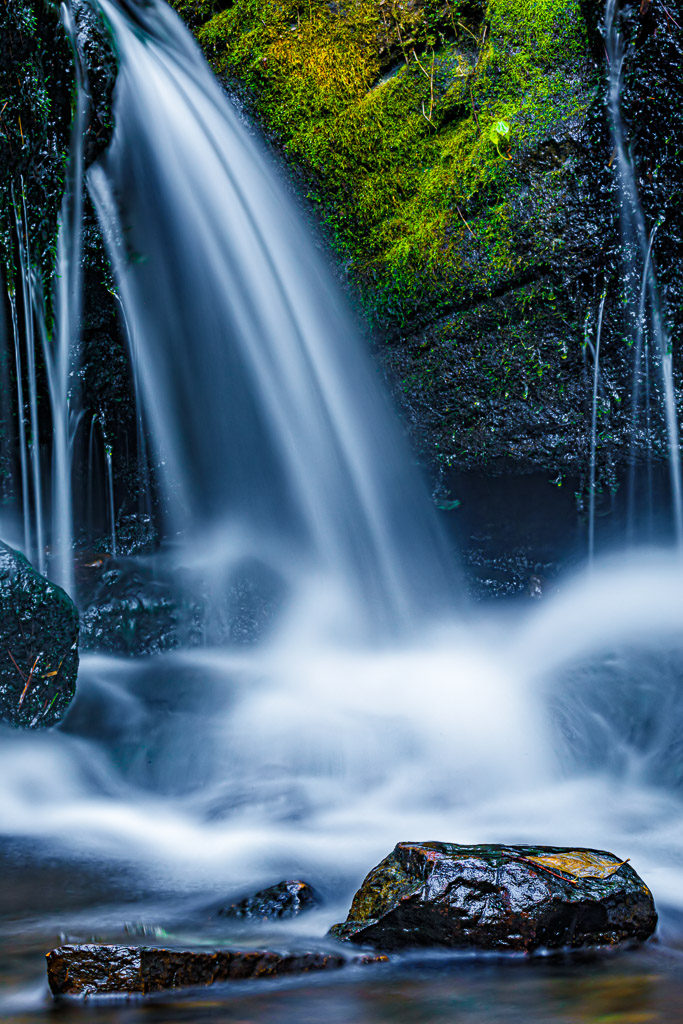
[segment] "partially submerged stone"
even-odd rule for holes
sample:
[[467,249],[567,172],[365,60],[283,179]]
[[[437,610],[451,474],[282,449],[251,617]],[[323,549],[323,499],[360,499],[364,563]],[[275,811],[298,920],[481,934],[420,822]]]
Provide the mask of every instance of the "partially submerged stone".
[[609,853],[594,850],[524,846],[506,847],[490,845],[470,846],[430,842],[426,843],[401,843],[368,875],[355,896],[347,920],[331,929],[330,934],[340,939],[387,950],[429,946],[494,950],[529,951],[542,947],[549,948],[612,945],[628,940],[644,941],[655,931],[657,916],[651,892],[632,867]]
[[219,909],[219,916],[236,919],[269,919],[293,917],[316,905],[318,900],[314,890],[307,882],[299,880],[286,880],[250,895],[239,901]]
[[27,728],[39,728],[54,725],[62,719],[74,695],[78,665],[78,614],[74,604],[65,592],[39,574],[24,556],[0,541],[0,718],[11,725]]
[[185,987],[205,986],[220,982],[267,978],[341,968],[349,963],[368,964],[384,958],[378,957],[346,957],[337,953],[313,952],[285,954],[264,950],[247,951],[227,950],[204,952],[112,945],[65,945],[47,953],[48,982],[53,995],[87,996],[101,994],[144,994]]

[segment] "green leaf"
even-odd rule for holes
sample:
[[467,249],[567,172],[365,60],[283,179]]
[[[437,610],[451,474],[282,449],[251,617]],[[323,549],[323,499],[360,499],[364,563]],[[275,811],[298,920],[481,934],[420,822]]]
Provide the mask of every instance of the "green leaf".
[[500,136],[495,125],[490,128],[489,137],[491,141],[494,145],[498,144]]
[[494,127],[498,134],[498,135],[505,136],[509,135],[510,128],[508,123],[504,121],[498,121]]

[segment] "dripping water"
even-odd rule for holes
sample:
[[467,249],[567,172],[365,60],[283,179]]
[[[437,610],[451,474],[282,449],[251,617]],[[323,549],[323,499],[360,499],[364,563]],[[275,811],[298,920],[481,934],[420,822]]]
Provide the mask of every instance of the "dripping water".
[[106,474],[106,484],[107,506],[109,523],[110,541],[110,552],[114,559],[117,555],[116,522],[114,491],[113,467],[112,452],[112,445],[105,438],[104,443],[104,447]]
[[[633,165],[627,144],[621,109],[622,78],[627,52],[620,19],[619,0],[607,0],[605,12],[605,42],[608,60],[608,109],[616,158],[615,162],[620,199],[620,218],[624,267],[624,289],[636,335],[636,374],[638,370],[640,344],[637,339],[641,330],[649,330],[654,348],[653,354],[659,369],[661,399],[667,435],[673,530],[679,548],[683,543],[683,490],[681,476],[679,432],[673,377],[673,363],[671,343],[664,325],[652,254],[656,225],[649,237],[637,187]],[[637,303],[634,299],[639,290],[640,297]],[[645,306],[649,314],[645,323]]]
[[588,549],[589,564],[593,564],[595,544],[595,503],[596,469],[597,421],[597,413],[600,373],[600,350],[604,310],[607,291],[605,288],[601,298],[598,314],[596,332],[593,347],[593,358],[594,362],[593,371],[592,407],[591,422],[591,446],[589,484],[589,516]]
[[15,371],[17,390],[17,414],[21,487],[21,502],[23,526],[23,542],[24,550],[28,557],[31,550],[31,532],[29,490],[29,457],[26,433],[24,396],[23,391],[23,371],[21,351],[21,338],[19,330],[16,303],[16,296],[14,290],[10,290],[9,296],[14,347]]

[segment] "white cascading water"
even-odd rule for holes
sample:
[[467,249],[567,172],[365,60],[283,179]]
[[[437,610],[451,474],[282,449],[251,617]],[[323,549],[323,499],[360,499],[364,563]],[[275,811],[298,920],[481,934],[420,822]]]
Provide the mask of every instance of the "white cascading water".
[[118,281],[141,394],[168,506],[168,531],[182,536],[183,560],[228,580],[233,567],[247,559],[261,559],[298,589],[307,570],[323,584],[315,600],[340,598],[336,616],[352,609],[356,623],[382,620],[405,627],[442,607],[456,587],[452,566],[440,548],[435,522],[352,322],[294,206],[272,170],[267,154],[250,134],[208,70],[195,45],[170,10],[157,6],[136,9],[136,26],[122,8],[103,0],[102,9],[113,30],[120,59],[116,98],[117,128],[111,148],[89,175],[89,184]]
[[259,558],[285,578],[291,600],[268,639],[253,647],[214,646],[134,660],[91,655],[83,658],[77,699],[63,729],[36,736],[3,731],[0,753],[0,833],[79,853],[101,864],[122,860],[176,893],[196,889],[214,895],[287,877],[307,877],[329,894],[319,928],[336,921],[360,877],[399,840],[544,842],[612,848],[645,875],[661,906],[683,906],[680,726],[683,706],[677,678],[683,661],[683,571],[671,552],[632,554],[569,580],[538,604],[457,610],[449,592],[455,575],[380,389],[326,270],[267,156],[215,82],[189,34],[161,0],[131,8],[101,0],[121,61],[115,101],[116,136],[110,149],[88,180],[116,269],[141,394],[169,508],[165,557],[224,581],[241,557]]

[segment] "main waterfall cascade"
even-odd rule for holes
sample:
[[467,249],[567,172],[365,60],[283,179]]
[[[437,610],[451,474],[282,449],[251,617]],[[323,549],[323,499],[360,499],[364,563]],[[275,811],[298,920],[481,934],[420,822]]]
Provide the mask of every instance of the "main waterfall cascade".
[[137,660],[84,656],[77,698],[63,728],[40,736],[3,732],[0,750],[0,835],[31,838],[39,849],[75,851],[97,864],[132,863],[166,892],[214,894],[294,875],[307,877],[329,897],[322,915],[332,924],[363,872],[400,839],[568,843],[621,851],[652,884],[661,906],[683,907],[680,727],[683,722],[683,571],[672,553],[634,552],[570,580],[540,604],[504,609],[455,609],[456,573],[377,382],[326,270],[267,157],[210,74],[187,30],[160,0],[139,7],[98,0],[112,30],[120,58],[114,142],[87,178],[115,269],[138,388],[168,511],[161,559],[210,579],[217,600],[241,560],[259,560],[282,579],[289,601],[269,638],[243,649],[218,643]]

